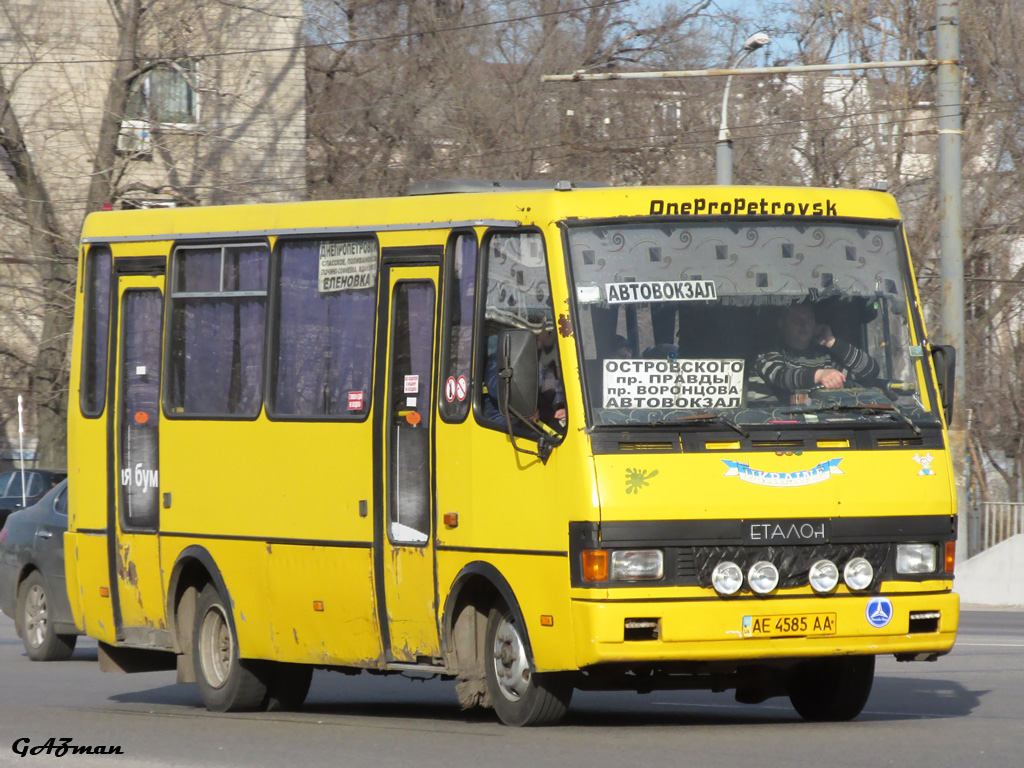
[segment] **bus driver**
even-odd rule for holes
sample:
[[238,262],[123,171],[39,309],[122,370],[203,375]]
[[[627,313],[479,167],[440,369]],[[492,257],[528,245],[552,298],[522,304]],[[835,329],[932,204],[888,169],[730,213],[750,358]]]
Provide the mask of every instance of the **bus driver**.
[[781,314],[776,323],[781,342],[781,349],[757,356],[753,371],[777,394],[787,399],[791,393],[800,390],[808,390],[818,387],[832,389],[843,388],[850,377],[863,381],[869,381],[878,377],[880,368],[872,358],[860,349],[834,336],[829,325],[817,323],[813,307],[808,304],[793,304]]

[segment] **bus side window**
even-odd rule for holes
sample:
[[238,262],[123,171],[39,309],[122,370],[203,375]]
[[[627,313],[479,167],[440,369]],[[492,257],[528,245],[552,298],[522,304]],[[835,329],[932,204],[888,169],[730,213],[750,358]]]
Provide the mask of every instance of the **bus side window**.
[[441,418],[449,422],[462,422],[468,413],[471,374],[473,329],[478,251],[476,236],[473,232],[460,232],[451,238],[446,256],[445,279],[445,301],[442,336],[441,395],[438,399]]
[[165,390],[166,411],[173,416],[228,416],[256,418],[262,405],[263,357],[269,260],[269,250],[264,243],[251,243],[220,246],[178,246],[173,255],[168,367]]
[[112,255],[108,246],[94,246],[86,256],[84,290],[84,317],[80,406],[83,416],[96,417],[102,414],[105,405],[109,338],[111,284],[111,267]]
[[562,370],[558,352],[555,316],[546,264],[546,255],[542,235],[536,232],[493,233],[486,241],[485,252],[486,256],[484,282],[486,288],[483,327],[480,394],[481,400],[479,413],[485,426],[504,431],[508,428],[498,406],[497,393],[497,378],[499,367],[497,337],[502,330],[515,329],[531,330],[537,338],[538,358],[538,413],[529,415],[532,428],[516,424],[512,426],[524,435],[536,437],[538,430],[550,436],[560,437],[565,435],[566,408]]
[[[364,419],[369,412],[376,310],[376,270],[378,247],[375,237],[354,239],[291,241],[279,245],[279,273],[270,358],[268,413],[274,418],[341,418]],[[373,272],[362,275],[368,285],[360,287],[339,282],[321,282],[321,271],[339,254],[356,253],[373,257]]]

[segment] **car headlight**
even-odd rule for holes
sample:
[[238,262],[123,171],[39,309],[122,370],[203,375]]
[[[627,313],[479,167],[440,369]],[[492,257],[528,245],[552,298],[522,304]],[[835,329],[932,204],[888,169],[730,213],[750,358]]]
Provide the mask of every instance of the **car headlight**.
[[780,577],[778,569],[771,562],[765,561],[759,561],[753,564],[747,573],[747,580],[750,587],[755,593],[763,595],[768,594],[776,589],[778,585]]
[[848,561],[844,568],[843,577],[846,584],[852,591],[861,591],[868,588],[872,583],[874,576],[873,568],[870,562],[866,559],[862,557],[856,557]]
[[713,586],[720,595],[728,596],[736,593],[741,588],[743,580],[743,575],[739,566],[733,562],[727,561],[723,561],[716,565],[712,572],[711,578]]
[[815,562],[811,567],[809,573],[809,581],[810,585],[815,592],[822,593],[827,593],[832,591],[837,586],[839,579],[839,571],[837,566],[832,562],[826,559]]
[[657,580],[663,578],[664,573],[663,558],[663,551],[653,549],[651,550],[617,550],[612,553],[611,562],[611,580],[618,581]]
[[937,558],[937,548],[935,544],[898,544],[896,555],[896,569],[898,574],[909,574],[932,573],[936,570]]

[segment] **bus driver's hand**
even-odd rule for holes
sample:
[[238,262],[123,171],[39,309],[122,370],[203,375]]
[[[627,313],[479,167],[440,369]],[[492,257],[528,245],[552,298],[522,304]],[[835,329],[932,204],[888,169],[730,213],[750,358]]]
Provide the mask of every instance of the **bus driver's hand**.
[[836,389],[841,388],[845,385],[846,375],[839,371],[834,369],[823,368],[815,371],[814,383],[829,389]]

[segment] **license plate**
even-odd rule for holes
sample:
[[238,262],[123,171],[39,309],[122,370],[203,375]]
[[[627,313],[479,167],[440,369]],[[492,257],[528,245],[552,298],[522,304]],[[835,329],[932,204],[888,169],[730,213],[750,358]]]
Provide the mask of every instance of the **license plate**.
[[832,635],[836,633],[837,622],[835,613],[812,613],[810,614],[793,614],[750,616],[743,616],[742,637],[749,638],[796,637]]

